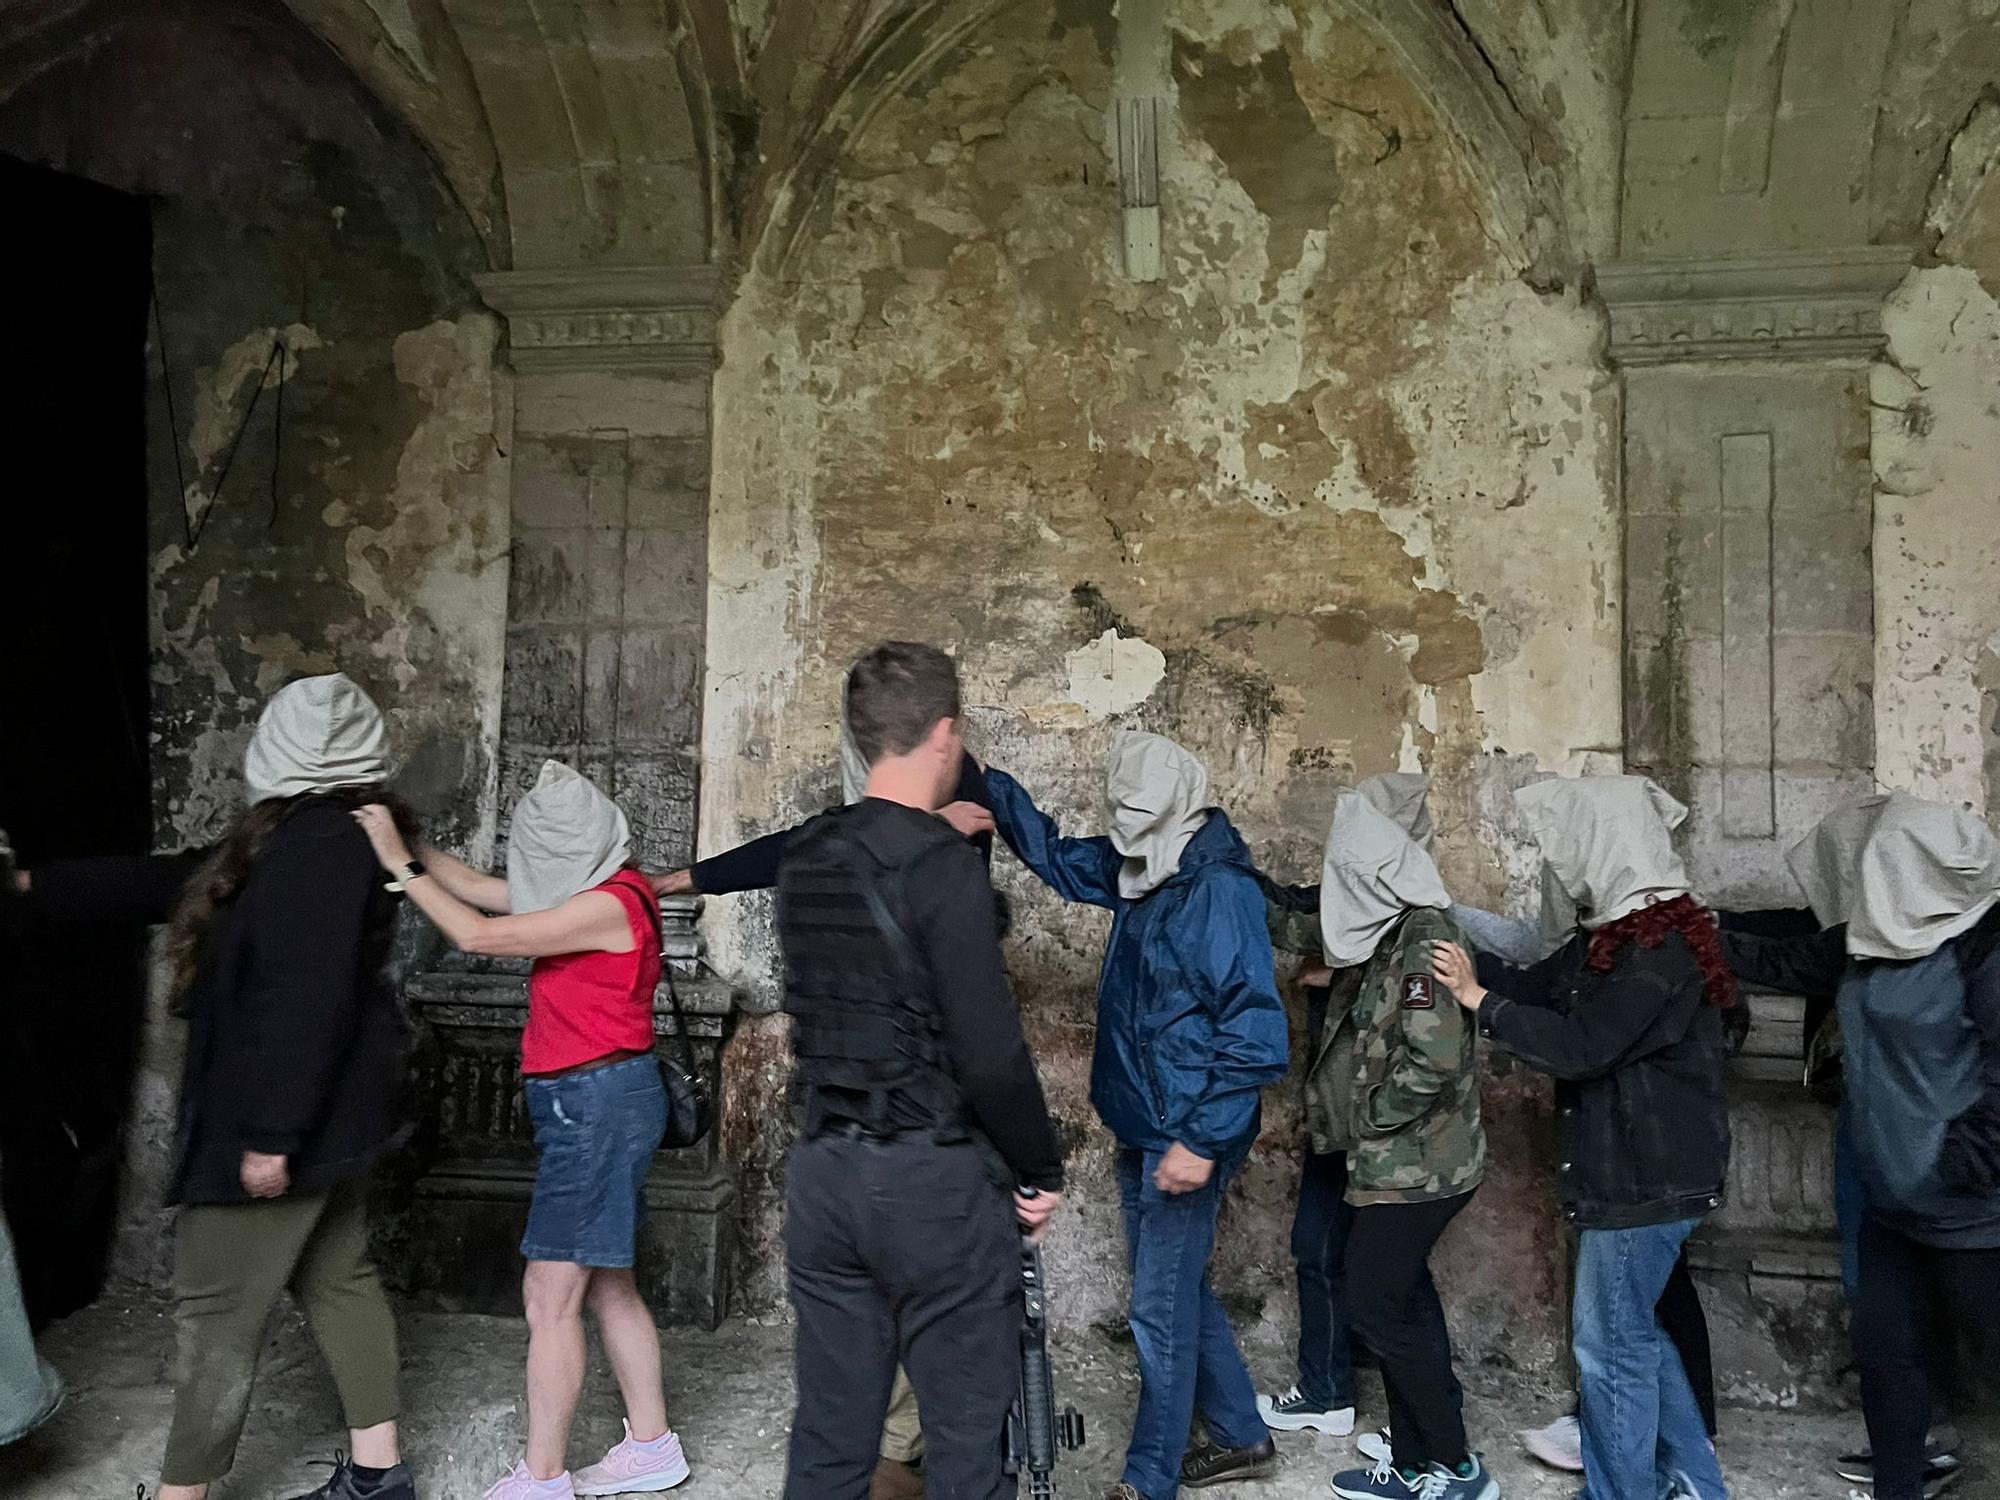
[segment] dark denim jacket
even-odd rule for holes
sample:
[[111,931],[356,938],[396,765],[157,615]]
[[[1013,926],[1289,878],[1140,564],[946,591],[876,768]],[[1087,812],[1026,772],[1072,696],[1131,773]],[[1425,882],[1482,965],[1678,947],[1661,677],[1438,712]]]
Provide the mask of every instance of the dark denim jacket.
[[1656,950],[1627,946],[1607,974],[1587,969],[1588,934],[1580,934],[1540,964],[1521,969],[1481,955],[1480,979],[1491,993],[1480,1009],[1481,1033],[1555,1079],[1559,1115],[1560,1193],[1567,1218],[1581,1228],[1626,1228],[1701,1217],[1720,1204],[1726,1177],[1730,1137],[1724,1078],[1725,1044],[1720,1012],[1705,999],[1703,976],[1692,951],[1678,935],[1669,935]]

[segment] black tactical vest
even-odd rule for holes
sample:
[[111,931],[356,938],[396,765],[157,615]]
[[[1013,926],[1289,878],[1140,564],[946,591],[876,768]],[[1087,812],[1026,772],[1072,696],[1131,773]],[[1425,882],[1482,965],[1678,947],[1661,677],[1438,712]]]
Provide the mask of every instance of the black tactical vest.
[[933,831],[887,827],[863,836],[849,826],[858,811],[846,809],[817,817],[788,842],[777,883],[778,933],[786,964],[786,1010],[793,1017],[794,1083],[806,1136],[843,1123],[884,1135],[920,1131],[942,1140],[967,1139],[966,1112],[943,1046],[932,980],[904,930],[901,914],[902,870],[941,839],[957,837],[941,823]]

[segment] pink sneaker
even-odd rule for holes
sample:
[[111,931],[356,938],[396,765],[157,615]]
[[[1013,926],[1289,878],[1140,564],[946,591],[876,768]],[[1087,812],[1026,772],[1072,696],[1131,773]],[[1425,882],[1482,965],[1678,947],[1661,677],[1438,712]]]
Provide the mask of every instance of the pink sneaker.
[[566,1472],[552,1480],[544,1481],[534,1478],[523,1459],[510,1473],[485,1492],[484,1500],[572,1500],[576,1493],[570,1475]]
[[656,1442],[643,1444],[633,1439],[629,1423],[625,1423],[625,1439],[610,1450],[602,1461],[575,1474],[574,1494],[587,1497],[662,1492],[682,1484],[691,1474],[678,1436],[670,1431]]

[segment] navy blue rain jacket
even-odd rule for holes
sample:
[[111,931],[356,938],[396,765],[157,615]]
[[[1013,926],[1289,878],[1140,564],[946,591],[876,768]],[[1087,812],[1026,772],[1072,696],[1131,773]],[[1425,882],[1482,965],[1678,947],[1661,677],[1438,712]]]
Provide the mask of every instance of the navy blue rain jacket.
[[1117,880],[1123,860],[1107,837],[1067,838],[1010,776],[989,768],[986,780],[999,833],[1020,860],[1065,899],[1108,908],[1115,916],[1100,977],[1098,1022],[1092,1074],[1092,1102],[1108,1128],[1125,1146],[1160,1152],[1176,1142],[1211,1161],[1246,1150],[1260,1128],[1261,1087],[1282,1079],[1288,1066],[1288,1026],[1277,988],[1263,895],[1247,848],[1225,815],[1217,809],[1190,841],[1172,878],[1137,901],[1121,896]]

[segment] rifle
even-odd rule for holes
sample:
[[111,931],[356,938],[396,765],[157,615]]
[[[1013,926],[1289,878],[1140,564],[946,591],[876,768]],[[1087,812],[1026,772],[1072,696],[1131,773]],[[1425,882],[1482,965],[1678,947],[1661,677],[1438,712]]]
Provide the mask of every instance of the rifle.
[[1021,1389],[1008,1420],[1006,1473],[1015,1476],[1026,1475],[1028,1500],[1053,1500],[1056,1494],[1053,1475],[1058,1447],[1072,1452],[1085,1444],[1084,1417],[1073,1407],[1056,1410],[1050,1358],[1047,1343],[1047,1292],[1040,1246],[1025,1233],[1021,1240],[1024,1301],[1024,1319],[1021,1335]]

